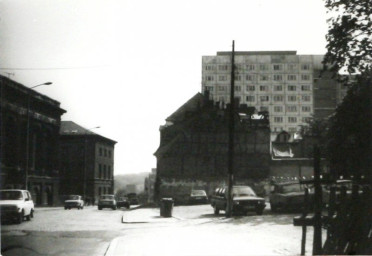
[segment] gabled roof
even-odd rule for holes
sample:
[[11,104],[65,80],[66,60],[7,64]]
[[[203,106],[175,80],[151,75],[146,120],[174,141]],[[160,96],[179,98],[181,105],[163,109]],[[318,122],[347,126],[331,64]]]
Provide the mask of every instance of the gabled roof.
[[117,142],[108,138],[102,136],[98,134],[90,130],[92,129],[87,129],[79,125],[72,121],[61,121],[60,131],[60,135],[69,136],[67,135],[74,136],[84,136],[86,135],[97,136],[101,138],[109,141],[115,144]]
[[202,106],[203,102],[203,96],[201,93],[197,93],[190,99],[166,119],[166,121],[174,122],[183,120],[185,113],[189,112],[193,112],[197,110],[198,108]]

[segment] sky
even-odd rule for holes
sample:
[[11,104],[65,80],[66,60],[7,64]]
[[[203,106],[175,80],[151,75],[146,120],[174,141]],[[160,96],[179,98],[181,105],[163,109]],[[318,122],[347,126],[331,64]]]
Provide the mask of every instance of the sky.
[[92,131],[118,142],[115,147],[115,175],[132,173],[149,172],[156,167],[156,159],[153,154],[158,148],[160,141],[159,127],[165,124],[165,119],[201,90],[201,68],[202,56],[215,55],[217,51],[231,51],[233,39],[236,51],[296,50],[298,54],[322,54],[326,52],[327,15],[323,0],[114,0],[0,0],[0,73],[28,87],[48,82],[53,85],[36,87],[36,91],[60,102],[62,108],[67,111],[62,117],[62,121],[72,121],[88,129],[100,126]]

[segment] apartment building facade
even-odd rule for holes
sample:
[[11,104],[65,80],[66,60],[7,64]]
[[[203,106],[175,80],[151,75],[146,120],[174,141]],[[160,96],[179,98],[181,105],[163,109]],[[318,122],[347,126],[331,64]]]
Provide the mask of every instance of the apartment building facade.
[[[252,107],[255,107],[257,111],[269,111],[270,127],[272,134],[277,134],[282,131],[286,131],[293,134],[301,130],[301,126],[306,125],[309,118],[313,116],[317,109],[321,109],[326,108],[330,112],[334,111],[337,105],[342,99],[339,95],[345,93],[340,92],[340,86],[336,84],[336,88],[329,90],[319,90],[319,87],[328,83],[320,83],[319,74],[323,67],[322,64],[323,55],[297,55],[296,51],[275,51],[263,52],[265,51],[251,52],[235,52],[235,98],[241,104],[245,104]],[[217,56],[202,56],[202,92],[209,91],[212,101],[224,103],[229,103],[230,99],[231,73],[231,52],[217,52]],[[320,105],[314,102],[314,93],[317,98],[323,99],[319,101]],[[324,97],[319,97],[318,92]],[[317,87],[313,86],[316,82]]]

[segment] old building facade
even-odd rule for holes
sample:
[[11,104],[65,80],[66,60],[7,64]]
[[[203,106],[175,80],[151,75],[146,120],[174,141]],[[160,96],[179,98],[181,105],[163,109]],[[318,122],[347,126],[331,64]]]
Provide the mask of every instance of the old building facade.
[[[327,74],[319,75],[323,67],[322,63],[323,55],[297,55],[296,51],[262,51],[252,52],[243,52],[235,52],[235,97],[243,104],[254,107],[261,111],[268,111],[270,116],[270,126],[272,134],[272,141],[280,131],[286,131],[292,134],[300,131],[302,125],[307,125],[308,119],[315,115],[315,117],[325,117],[334,111],[336,107],[342,100],[346,92],[347,88],[339,84]],[[230,98],[231,64],[231,52],[217,52],[217,56],[202,56],[202,92],[209,90],[212,100],[228,103]]]
[[28,189],[32,195],[34,201],[37,206],[49,206],[58,204],[59,179],[58,152],[59,146],[59,133],[61,117],[66,111],[60,107],[60,103],[25,86],[3,76],[0,76],[1,94],[1,188],[11,188]]
[[96,203],[100,194],[114,194],[114,148],[116,141],[104,137],[71,121],[62,121],[60,132],[60,152],[61,182],[60,193],[62,197],[71,194],[79,194],[83,196],[88,203]]
[[[155,153],[157,160],[157,171],[155,193],[159,197],[169,196],[181,201],[185,200],[193,188],[205,189],[209,195],[218,186],[226,183],[228,170],[228,134],[229,106],[219,105],[209,99],[208,94],[204,95],[198,93],[170,116],[166,120],[166,124],[160,128],[160,146]],[[255,110],[242,105],[235,116],[234,169],[234,176],[237,183],[247,183],[268,178],[270,154],[270,131],[267,117],[262,116],[260,120],[250,119]]]

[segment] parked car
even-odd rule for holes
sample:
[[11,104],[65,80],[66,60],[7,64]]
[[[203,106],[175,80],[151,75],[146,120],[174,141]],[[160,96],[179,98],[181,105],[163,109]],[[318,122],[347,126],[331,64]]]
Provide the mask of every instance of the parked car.
[[[305,196],[305,191],[306,185],[301,184],[298,182],[286,182],[274,184],[269,197],[270,205],[273,212],[280,210],[290,210],[303,209]],[[310,188],[309,193],[309,209],[311,209],[313,204],[314,194],[314,190]]]
[[64,208],[65,210],[73,208],[77,208],[79,210],[84,208],[84,202],[81,196],[79,195],[69,195],[65,201],[64,202]]
[[117,208],[117,203],[115,199],[114,195],[110,194],[105,194],[107,195],[102,195],[99,197],[98,204],[98,210],[102,210],[104,208],[110,208],[114,210],[118,209]]
[[127,196],[129,200],[130,205],[138,205],[139,203],[139,201],[136,193],[130,193],[128,194],[127,195]]
[[[243,186],[233,186],[232,189],[233,204],[232,209],[232,214],[242,213],[246,214],[250,211],[257,212],[255,213],[261,216],[265,207],[266,207],[264,198],[258,197],[251,187],[241,185]],[[215,214],[219,214],[220,210],[226,211],[227,209],[228,187],[221,187],[216,189],[210,200]]]
[[26,190],[7,189],[5,190],[0,190],[0,204],[1,220],[14,220],[18,223],[22,223],[24,219],[31,220],[34,216],[34,204],[30,193]]
[[205,190],[192,190],[189,197],[189,204],[207,204],[208,202],[208,197]]
[[336,189],[336,199],[335,197],[336,203],[335,201],[336,204],[339,203],[340,199],[341,188],[344,187],[346,188],[346,198],[350,198],[352,193],[352,185],[353,185],[351,180],[338,180],[334,182],[336,183],[328,184],[324,185],[322,191],[322,201],[324,206],[328,207],[330,199],[330,191],[332,186],[334,186]]
[[130,204],[129,201],[127,197],[120,197],[117,201],[117,208],[119,208],[124,207],[128,209],[130,208]]

